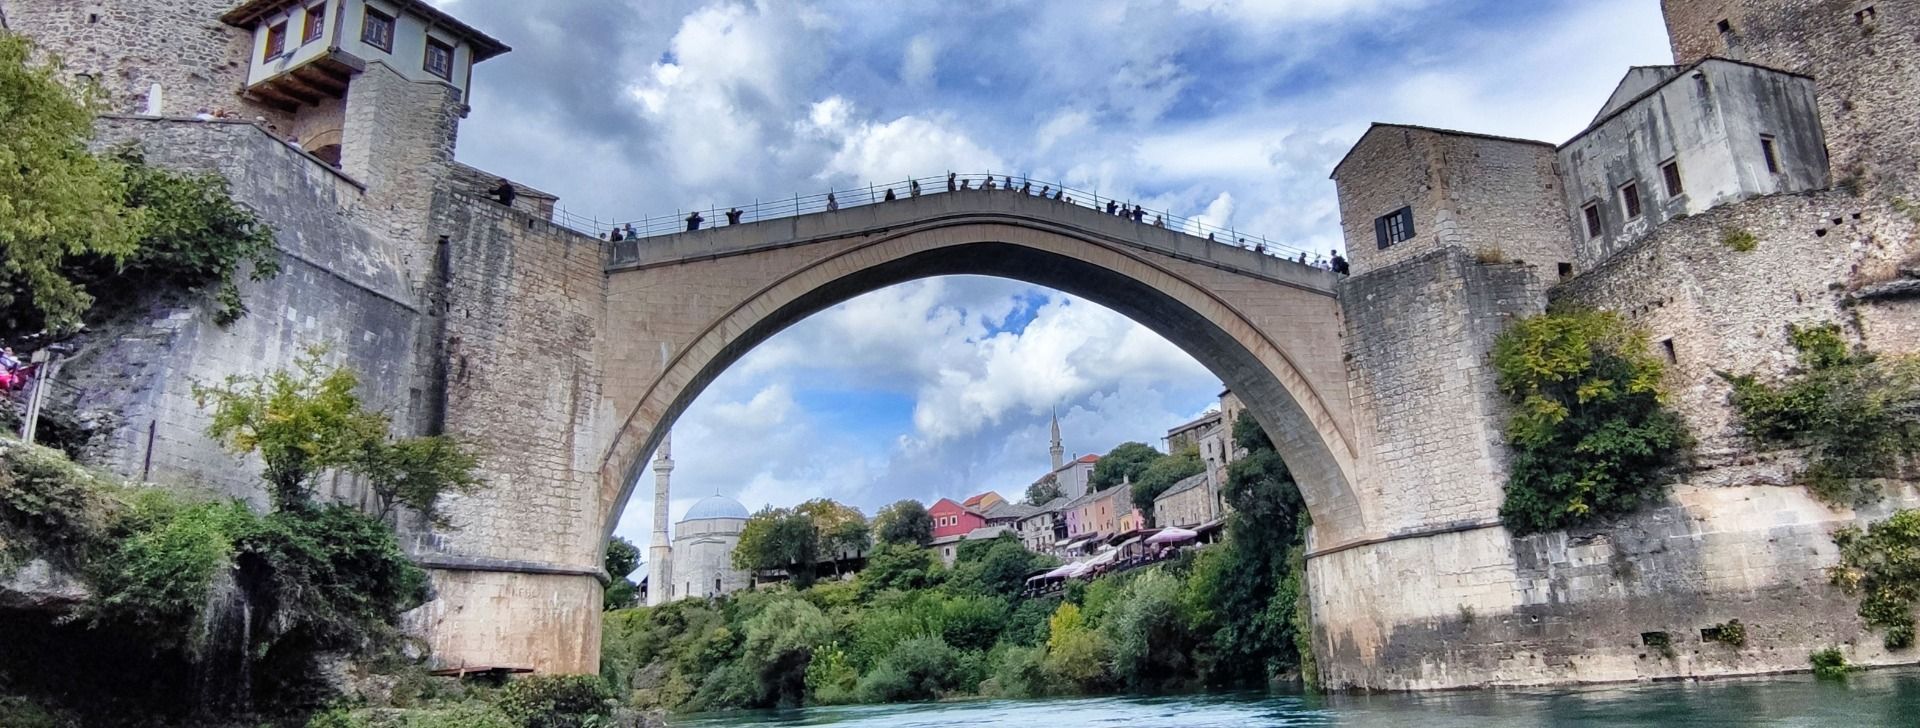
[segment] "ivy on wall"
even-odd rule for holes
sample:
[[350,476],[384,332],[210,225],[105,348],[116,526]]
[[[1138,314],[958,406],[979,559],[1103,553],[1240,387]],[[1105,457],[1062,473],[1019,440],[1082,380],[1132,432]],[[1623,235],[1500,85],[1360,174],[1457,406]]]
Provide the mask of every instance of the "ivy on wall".
[[1564,309],[1520,320],[1497,339],[1492,355],[1500,387],[1515,405],[1505,433],[1513,454],[1501,517],[1516,536],[1569,527],[1633,510],[1662,492],[1670,469],[1683,459],[1692,442],[1679,417],[1662,403],[1659,385],[1664,366],[1648,352],[1647,335],[1611,312]]
[[1845,505],[1872,500],[1877,492],[1870,480],[1904,475],[1920,452],[1920,357],[1879,357],[1848,344],[1835,324],[1805,327],[1789,325],[1789,339],[1798,353],[1798,365],[1784,377],[1766,382],[1753,375],[1723,375],[1733,387],[1731,402],[1748,435],[1763,447],[1805,447],[1808,462],[1799,479],[1817,495],[1832,504]]

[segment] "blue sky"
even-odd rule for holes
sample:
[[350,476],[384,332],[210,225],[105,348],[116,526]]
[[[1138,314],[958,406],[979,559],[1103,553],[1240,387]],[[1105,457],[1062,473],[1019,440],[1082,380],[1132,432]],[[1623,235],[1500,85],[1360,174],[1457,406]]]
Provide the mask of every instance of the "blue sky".
[[[1670,62],[1657,0],[1180,0],[884,2],[658,0],[437,0],[442,7],[514,46],[514,52],[476,67],[473,112],[461,128],[460,159],[560,195],[570,212],[623,219],[943,173],[990,171],[1064,182],[1324,253],[1340,246],[1331,168],[1372,121],[1411,123],[1559,142],[1585,126],[1627,66]],[[1046,468],[1046,417],[1059,406],[1069,452],[1103,452],[1124,439],[1149,441],[1213,403],[1219,381],[1162,339],[1096,305],[1044,289],[996,279],[942,277],[879,291],[812,317],[767,342],[710,386],[676,426],[675,517],[699,497],[719,491],[756,507],[830,495],[870,511],[900,497],[962,496],[989,488],[1012,496]],[[651,489],[640,488],[618,532],[645,541]]]

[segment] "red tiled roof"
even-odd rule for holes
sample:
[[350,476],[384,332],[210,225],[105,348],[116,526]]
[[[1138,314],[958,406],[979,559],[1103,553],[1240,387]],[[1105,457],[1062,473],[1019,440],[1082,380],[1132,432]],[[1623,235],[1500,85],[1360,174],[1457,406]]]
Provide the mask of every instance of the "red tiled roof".
[[1091,454],[1084,455],[1077,459],[1077,462],[1091,463],[1096,462],[1100,459],[1100,455]]

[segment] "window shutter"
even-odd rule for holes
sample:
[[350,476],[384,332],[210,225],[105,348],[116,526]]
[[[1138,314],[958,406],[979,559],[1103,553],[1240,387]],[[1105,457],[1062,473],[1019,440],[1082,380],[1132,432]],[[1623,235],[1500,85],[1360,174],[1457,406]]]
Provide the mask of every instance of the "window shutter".
[[1404,238],[1411,241],[1416,235],[1411,207],[1410,206],[1402,209],[1400,213],[1403,222]]
[[1390,245],[1387,229],[1387,217],[1383,216],[1375,219],[1375,230],[1378,249],[1385,250]]

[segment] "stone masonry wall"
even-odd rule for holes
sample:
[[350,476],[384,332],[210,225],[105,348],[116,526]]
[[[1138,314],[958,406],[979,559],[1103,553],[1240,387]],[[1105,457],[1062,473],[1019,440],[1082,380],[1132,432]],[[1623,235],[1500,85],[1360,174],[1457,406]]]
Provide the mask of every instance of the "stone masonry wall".
[[1361,486],[1380,513],[1371,530],[1388,535],[1495,522],[1505,476],[1504,404],[1493,376],[1489,355],[1494,337],[1514,318],[1540,312],[1545,298],[1535,268],[1520,264],[1484,265],[1465,249],[1449,247],[1344,281],[1339,294],[1345,316],[1349,391],[1360,418],[1358,444],[1370,475]]
[[421,551],[463,557],[537,562],[595,571],[603,558],[598,465],[612,416],[601,408],[601,357],[605,319],[605,249],[600,242],[485,200],[443,190],[435,196],[432,230],[448,240],[449,277],[444,287],[447,402],[445,431],[478,445],[491,486],[482,496],[449,499],[444,508],[457,527],[441,533]]
[[[359,371],[368,404],[393,414],[400,427],[407,427],[414,393],[409,389],[417,314],[401,265],[401,253],[353,222],[346,211],[358,202],[361,190],[349,181],[252,124],[124,117],[102,119],[97,144],[104,147],[128,140],[140,142],[150,163],[177,169],[220,173],[228,179],[233,196],[276,229],[283,272],[276,278],[241,285],[250,314],[225,329],[214,323],[205,299],[175,296],[152,299],[149,306],[126,311],[82,341],[74,359],[64,368],[56,407],[72,408],[99,426],[92,461],[123,475],[138,478],[146,470],[155,482],[202,485],[263,504],[256,464],[239,460],[202,435],[207,419],[191,399],[191,384],[283,368],[308,345],[331,345],[332,356]],[[338,483],[339,497],[359,498],[349,484]]]
[[[1565,233],[1567,216],[1554,166],[1554,147],[1541,143],[1413,127],[1377,125],[1365,135],[1336,170],[1344,236],[1356,275],[1418,257],[1447,246],[1466,246],[1488,257],[1522,261],[1554,272],[1558,264],[1571,260],[1572,250]],[[1374,219],[1410,205],[1414,219],[1414,237],[1381,250],[1377,243]]]
[[238,95],[245,82],[252,41],[251,35],[220,22],[220,16],[238,4],[233,0],[0,0],[0,8],[11,30],[30,37],[45,50],[61,57],[71,73],[90,73],[109,94],[109,112],[125,114],[145,113],[152,84],[162,86],[162,115],[191,117],[200,107],[231,110],[248,119],[258,116],[287,129],[290,117],[277,109],[245,100]]
[[[1892,194],[1913,197],[1920,188],[1920,8],[1911,3],[1886,0],[1662,0],[1676,62],[1687,63],[1709,55],[1720,55],[1815,77],[1821,115],[1835,181],[1884,187]],[[1727,21],[1731,32],[1721,33],[1717,23]]]
[[368,194],[361,212],[367,224],[391,239],[410,246],[409,261],[417,285],[422,285],[436,250],[427,228],[428,210],[434,202],[434,192],[451,176],[458,124],[467,111],[456,88],[440,82],[427,83],[411,81],[382,62],[374,61],[350,83],[343,122],[341,169],[367,185]]

